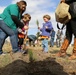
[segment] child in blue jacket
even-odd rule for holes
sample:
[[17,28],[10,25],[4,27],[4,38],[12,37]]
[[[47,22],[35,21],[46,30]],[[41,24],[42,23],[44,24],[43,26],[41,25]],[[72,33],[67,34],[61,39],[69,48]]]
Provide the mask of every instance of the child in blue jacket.
[[43,27],[42,28],[38,27],[38,28],[42,33],[41,32],[42,43],[43,51],[47,53],[48,51],[48,38],[50,37],[50,33],[53,27],[52,26],[51,22],[50,21],[51,17],[49,15],[45,15],[44,14],[43,19],[45,23],[43,23]]

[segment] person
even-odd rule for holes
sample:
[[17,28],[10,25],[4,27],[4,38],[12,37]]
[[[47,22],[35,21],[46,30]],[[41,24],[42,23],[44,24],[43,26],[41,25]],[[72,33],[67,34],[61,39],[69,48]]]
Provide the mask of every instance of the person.
[[53,27],[52,28],[52,23],[50,21],[51,17],[50,16],[46,14],[46,15],[43,16],[43,19],[45,23],[43,23],[43,27],[42,28],[38,27],[38,28],[42,33],[41,32],[42,43],[43,51],[46,53],[48,53],[48,38],[50,37],[50,33]]
[[75,9],[71,8],[73,7],[73,3],[75,3],[76,1],[74,0],[61,0],[61,2],[64,2],[70,5],[69,11],[70,13],[72,18],[71,19],[67,24],[66,22],[66,35],[65,33],[66,38],[64,39],[64,43],[63,41],[61,48],[60,47],[60,51],[55,55],[61,57],[66,55],[66,51],[72,40],[72,35],[74,35],[74,45],[72,54],[68,59],[72,60],[75,59],[76,59],[76,14],[74,14]]
[[[21,20],[21,21],[24,25],[26,28],[27,29],[22,28],[22,29],[18,27],[18,43],[19,49],[22,49],[22,44],[23,46],[24,39],[28,38],[27,37],[27,32],[29,28],[29,22],[31,19],[31,18],[30,14],[26,13],[27,14],[24,14]],[[25,37],[26,37],[26,38],[25,38]]]
[[54,45],[55,33],[54,29],[52,29],[51,34],[50,45],[50,47],[53,47]]
[[34,35],[29,35],[27,36],[29,40],[29,44],[31,47],[32,43],[34,48],[35,46],[35,42],[37,39],[38,38]]
[[23,23],[20,22],[21,17],[22,13],[26,10],[27,3],[24,1],[20,1],[15,4],[12,4],[6,7],[3,12],[4,13],[0,14],[0,55],[3,54],[2,48],[4,44],[6,38],[9,36],[10,38],[11,43],[12,47],[12,52],[15,53],[19,51],[18,46],[18,34],[17,27],[23,28],[24,27],[25,28],[23,24]]
[[58,29],[56,36],[57,36],[56,41],[56,46],[59,47],[61,46],[62,37],[63,33],[62,30]]

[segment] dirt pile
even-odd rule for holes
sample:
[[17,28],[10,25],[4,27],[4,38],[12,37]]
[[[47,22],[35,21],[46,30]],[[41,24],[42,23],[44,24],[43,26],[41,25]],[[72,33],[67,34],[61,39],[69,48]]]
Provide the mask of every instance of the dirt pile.
[[47,58],[47,59],[43,61],[39,61],[27,63],[22,60],[16,60],[6,66],[0,70],[1,72],[1,74],[0,75],[69,75],[63,71],[63,68],[59,63],[55,62],[55,60],[51,58]]

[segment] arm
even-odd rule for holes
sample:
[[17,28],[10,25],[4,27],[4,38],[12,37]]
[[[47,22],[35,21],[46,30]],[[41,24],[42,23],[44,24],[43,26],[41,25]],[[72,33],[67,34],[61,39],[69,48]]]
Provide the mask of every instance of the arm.
[[20,21],[15,15],[11,15],[12,20],[14,21],[17,27],[23,28],[24,26],[22,22],[20,22]]
[[65,0],[65,2],[74,2],[76,0]]
[[51,23],[50,21],[46,27],[46,30],[51,31],[53,28]]
[[22,29],[18,27],[17,29],[20,34],[22,31]]
[[75,0],[62,0],[59,2],[71,3],[72,2],[76,2]]
[[38,28],[41,32],[43,29],[39,27]]
[[22,29],[23,27],[25,30],[29,28],[25,26],[24,25],[15,15],[12,15],[11,17],[14,22],[15,22],[16,26]]

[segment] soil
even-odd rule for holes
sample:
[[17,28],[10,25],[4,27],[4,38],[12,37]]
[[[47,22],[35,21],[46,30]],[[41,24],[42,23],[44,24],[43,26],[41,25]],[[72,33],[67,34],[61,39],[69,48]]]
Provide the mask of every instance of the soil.
[[[56,57],[55,55],[59,50],[59,48],[53,47],[54,48],[49,47],[49,53],[46,53],[41,50],[41,47],[37,47],[38,46],[34,47],[31,47],[31,49],[28,49],[32,51],[30,53],[32,54],[29,54],[29,50],[27,54],[23,55],[19,53],[15,53],[15,54],[8,53],[8,54],[4,56],[0,56],[0,60],[1,58],[4,59],[4,58],[9,59],[9,64],[6,59],[5,63],[6,61],[7,63],[8,64],[4,64],[6,65],[2,67],[0,69],[0,75],[76,75],[76,60],[68,60],[68,58],[71,54],[71,50],[69,53],[69,49],[72,50],[72,47],[69,47],[68,49],[68,53],[67,51],[68,55],[65,57]],[[1,60],[0,63],[2,63]]]

